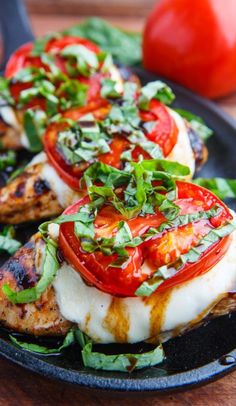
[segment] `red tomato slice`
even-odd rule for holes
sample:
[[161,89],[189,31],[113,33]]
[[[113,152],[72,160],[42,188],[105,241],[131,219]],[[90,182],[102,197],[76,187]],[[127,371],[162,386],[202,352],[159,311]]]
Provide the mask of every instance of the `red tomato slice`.
[[[71,165],[67,163],[57,149],[56,145],[58,133],[69,127],[67,123],[56,123],[49,125],[43,138],[44,148],[50,162],[65,182],[67,184],[74,190],[81,190],[80,185],[80,179],[83,172],[89,165],[89,163],[84,163],[80,165]],[[71,110],[71,114],[67,113],[65,117],[77,120],[84,115],[88,113],[93,112],[96,117],[96,113],[94,111],[98,110],[98,115],[107,112],[107,103],[103,100],[101,100],[96,103],[94,102],[87,105],[87,106]]]
[[[48,66],[44,65],[40,57],[36,57],[31,55],[33,47],[33,43],[27,43],[16,50],[11,56],[6,67],[5,74],[6,78],[12,78],[17,72],[23,68],[32,66],[40,68],[41,67],[48,71]],[[45,52],[54,55],[55,64],[62,72],[68,75],[66,70],[65,59],[60,55],[60,51],[64,49],[66,46],[71,45],[79,44],[84,46],[96,54],[101,52],[98,46],[86,39],[78,37],[66,36],[59,39],[51,39],[45,46]],[[100,97],[101,81],[104,77],[110,77],[109,73],[104,74],[97,72],[89,78],[80,75],[76,78],[88,86],[87,102],[98,99]],[[17,102],[21,91],[32,86],[32,83],[13,83],[11,86],[12,95]],[[39,102],[38,97],[36,101],[35,98],[27,107],[34,107],[39,105],[41,108],[45,109],[45,101]]]
[[[169,113],[167,109],[163,104],[156,100],[152,99],[149,104],[149,112],[143,111],[140,112],[140,118],[144,121],[156,121],[156,124],[152,130],[151,133],[147,133],[147,138],[151,141],[156,142],[160,146],[165,157],[168,156],[176,143],[177,142],[178,130],[174,120]],[[149,116],[151,111],[153,117]]]
[[[39,67],[45,67],[41,60],[40,56],[32,56],[31,54],[33,47],[33,42],[30,42],[19,47],[11,56],[6,66],[5,73],[5,77],[10,78],[14,77],[17,72],[23,68],[30,66]],[[79,44],[83,45],[94,53],[99,54],[100,50],[95,44],[88,40],[78,37],[66,36],[59,39],[53,39],[49,40],[45,47],[45,52],[54,54],[57,60],[55,61],[60,69],[62,65],[63,58],[58,55],[60,51],[69,45]]]
[[[215,220],[201,220],[189,225],[165,232],[135,248],[127,248],[129,258],[122,268],[116,268],[109,266],[117,258],[116,253],[106,257],[100,250],[89,254],[82,250],[79,239],[74,235],[74,223],[65,223],[60,226],[59,244],[65,258],[81,275],[88,283],[107,293],[119,296],[135,296],[136,289],[155,272],[158,266],[171,262],[197,244],[199,240],[213,228]],[[172,277],[167,279],[157,290],[162,291],[191,279],[210,270],[225,255],[232,237],[227,236],[215,243],[194,263],[187,263]],[[228,208],[215,196],[210,192],[198,186],[183,182],[178,182],[178,204],[182,207],[181,214],[203,210],[209,209],[216,204],[223,209],[217,218],[217,226],[232,218]],[[110,237],[116,233],[118,223],[124,218],[113,207],[104,206],[99,212],[95,221],[95,232],[97,237]],[[151,227],[157,227],[166,219],[158,212],[154,215],[148,215],[127,220],[133,236],[142,235]],[[72,214],[78,212],[79,207],[89,202],[89,198],[85,197],[65,210],[64,214]],[[150,266],[142,267],[143,262],[148,260]]]
[[[155,120],[157,123],[150,133],[145,134],[147,138],[160,145],[165,155],[172,149],[176,142],[177,135],[178,131],[174,122],[167,109],[162,104],[155,100],[150,101],[150,111],[141,111],[140,116],[143,121],[151,121]],[[71,165],[67,163],[57,149],[57,141],[58,133],[63,130],[67,126],[59,124],[55,124],[48,127],[44,137],[44,142],[45,150],[51,163],[65,182],[72,188],[76,190],[80,190],[80,179],[84,171],[89,166],[89,162],[78,165]],[[120,169],[124,166],[121,158],[121,154],[130,148],[130,144],[128,140],[121,135],[115,135],[110,144],[110,152],[100,155],[97,159],[104,163]],[[97,121],[102,121],[107,115],[111,106],[104,99],[96,102],[91,102],[88,106],[81,108],[74,108],[67,111],[63,116],[76,121],[83,115],[92,111]],[[150,159],[150,155],[138,145],[132,152],[132,157],[134,161],[138,160],[140,155],[143,155],[144,159]]]
[[33,48],[33,44],[34,43],[30,42],[28,43],[23,45],[16,50],[10,57],[6,66],[5,73],[5,77],[10,79],[11,78],[21,69],[29,66],[42,67],[43,65],[41,61],[40,57],[35,57],[31,55],[31,52]]

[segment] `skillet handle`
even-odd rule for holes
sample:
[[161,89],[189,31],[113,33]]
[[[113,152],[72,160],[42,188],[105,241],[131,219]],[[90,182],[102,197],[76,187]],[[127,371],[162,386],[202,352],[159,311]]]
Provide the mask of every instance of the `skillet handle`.
[[8,60],[12,52],[16,50],[20,46],[25,43],[33,40],[34,36],[32,30],[24,3],[20,0],[0,0],[0,18],[1,32],[3,41],[4,55],[3,61],[0,67],[0,70],[3,71]]

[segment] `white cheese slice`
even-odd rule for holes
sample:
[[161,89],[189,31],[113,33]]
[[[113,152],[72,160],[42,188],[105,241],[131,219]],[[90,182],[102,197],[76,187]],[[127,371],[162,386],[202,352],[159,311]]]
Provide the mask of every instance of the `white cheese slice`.
[[178,138],[176,143],[170,154],[166,158],[169,160],[178,162],[189,167],[190,169],[190,174],[189,178],[191,179],[195,171],[195,160],[193,151],[191,145],[186,125],[184,119],[176,112],[169,108],[168,110],[175,121],[178,129]]
[[203,318],[210,310],[213,305],[225,294],[235,288],[236,284],[236,231],[232,235],[232,241],[226,255],[210,271],[178,286],[170,289],[162,294],[156,292],[148,298],[135,297],[131,298],[118,298],[100,291],[96,288],[88,286],[72,267],[64,263],[59,270],[53,285],[56,293],[56,297],[60,311],[65,318],[78,324],[80,328],[96,342],[106,343],[115,342],[123,342],[134,343],[152,338],[156,339],[165,333],[188,325],[199,317]]

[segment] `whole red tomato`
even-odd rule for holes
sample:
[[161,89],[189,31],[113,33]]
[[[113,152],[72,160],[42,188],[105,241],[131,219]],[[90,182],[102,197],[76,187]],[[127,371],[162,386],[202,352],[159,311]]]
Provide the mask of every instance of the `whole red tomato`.
[[236,89],[236,0],[160,0],[151,13],[146,23],[143,42],[143,61],[145,68],[178,82],[206,97],[215,98],[223,96]]

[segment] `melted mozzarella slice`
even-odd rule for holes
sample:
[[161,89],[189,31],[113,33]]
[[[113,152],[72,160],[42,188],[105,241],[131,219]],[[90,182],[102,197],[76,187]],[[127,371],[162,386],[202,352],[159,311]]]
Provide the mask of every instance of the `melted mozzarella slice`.
[[178,130],[178,137],[177,142],[171,152],[166,158],[169,160],[178,162],[189,167],[190,169],[190,174],[189,179],[191,179],[194,173],[195,169],[195,160],[189,137],[187,128],[184,119],[176,112],[169,108],[168,110],[175,122],[177,126]]
[[227,252],[218,264],[208,272],[176,287],[170,289],[166,292],[153,294],[148,298],[135,297],[131,298],[118,298],[102,292],[95,288],[87,285],[76,271],[70,266],[64,263],[60,269],[54,282],[56,297],[61,313],[66,319],[78,324],[81,330],[90,336],[95,342],[108,343],[115,342],[134,343],[152,338],[159,339],[173,335],[175,330],[183,328],[203,318],[222,297],[236,286],[236,231],[232,235],[232,242]]

